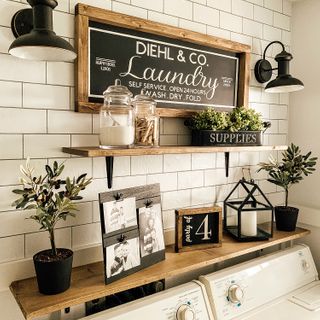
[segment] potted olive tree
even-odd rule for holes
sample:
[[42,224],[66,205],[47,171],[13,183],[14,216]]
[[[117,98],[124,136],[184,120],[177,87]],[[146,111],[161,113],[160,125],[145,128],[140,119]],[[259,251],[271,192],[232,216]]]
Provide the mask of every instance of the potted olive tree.
[[291,144],[286,151],[282,152],[282,161],[278,161],[271,156],[268,163],[261,163],[259,164],[261,168],[257,171],[266,170],[269,176],[268,181],[284,189],[285,193],[285,206],[275,206],[275,212],[276,226],[278,230],[285,231],[295,231],[299,209],[294,207],[288,206],[288,201],[289,189],[293,184],[297,184],[302,181],[304,177],[314,173],[317,157],[311,157],[311,151],[304,155],[302,155],[299,147],[293,144]]
[[221,112],[217,111],[213,108],[208,108],[195,114],[192,118],[186,121],[185,123],[192,131],[192,145],[208,145],[228,145],[232,144],[241,145],[262,145],[262,131],[270,126],[270,122],[264,122],[260,114],[253,109],[242,107],[238,107],[229,112]]
[[65,220],[69,216],[75,217],[74,211],[77,210],[74,200],[79,200],[83,198],[78,194],[87,187],[91,182],[91,178],[87,179],[85,173],[76,178],[71,179],[68,177],[64,180],[59,178],[64,168],[64,164],[59,164],[55,161],[52,167],[48,165],[45,166],[46,172],[44,176],[34,176],[34,170],[30,165],[29,158],[25,167],[21,166],[20,169],[23,175],[21,178],[22,188],[13,190],[14,193],[20,196],[12,205],[19,209],[29,210],[34,209],[33,214],[28,218],[34,220],[40,224],[40,229],[48,231],[51,245],[51,249],[41,251],[34,255],[33,259],[37,277],[39,291],[44,294],[56,294],[64,291],[68,289],[70,284],[73,254],[71,250],[63,248],[57,248],[55,242],[55,227],[60,220]]

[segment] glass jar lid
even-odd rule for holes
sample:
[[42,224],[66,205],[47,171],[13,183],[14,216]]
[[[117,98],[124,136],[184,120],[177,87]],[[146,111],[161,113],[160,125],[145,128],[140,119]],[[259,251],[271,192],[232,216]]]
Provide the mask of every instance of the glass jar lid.
[[117,102],[121,101],[119,100],[131,101],[131,99],[133,95],[131,91],[125,86],[121,85],[121,83],[120,79],[116,79],[114,85],[110,85],[103,93],[105,100],[113,101],[114,100]]
[[155,100],[151,97],[149,95],[145,94],[143,88],[140,93],[141,94],[136,95],[133,100],[133,104],[140,103],[148,103],[155,106],[157,104]]

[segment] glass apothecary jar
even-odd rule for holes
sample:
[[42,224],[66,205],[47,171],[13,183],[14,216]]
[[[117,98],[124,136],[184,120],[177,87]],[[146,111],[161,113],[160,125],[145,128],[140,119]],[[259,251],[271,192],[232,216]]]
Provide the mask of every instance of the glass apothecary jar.
[[135,96],[133,101],[133,105],[135,109],[135,113],[136,117],[135,120],[135,145],[138,146],[155,147],[159,146],[159,118],[156,113],[156,101],[149,96],[145,94],[141,90],[141,94]]
[[129,148],[134,144],[135,120],[134,110],[132,106],[132,97],[133,95],[126,86],[122,86],[119,79],[117,79],[114,85],[109,86],[104,93],[104,104],[100,111],[100,133],[99,137],[100,143],[100,148],[108,149],[109,148]]

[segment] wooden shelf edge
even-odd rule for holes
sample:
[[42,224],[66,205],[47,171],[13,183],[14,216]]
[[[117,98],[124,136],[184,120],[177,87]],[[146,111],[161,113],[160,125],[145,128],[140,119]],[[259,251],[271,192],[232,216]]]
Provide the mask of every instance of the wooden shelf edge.
[[186,272],[212,264],[220,262],[237,257],[286,242],[301,238],[309,234],[309,230],[297,228],[295,232],[283,232],[275,231],[274,237],[268,241],[264,241],[245,243],[236,242],[226,235],[224,237],[222,247],[210,249],[193,251],[179,254],[173,252],[173,248],[167,249],[166,260],[108,285],[104,285],[103,278],[103,266],[102,262],[94,263],[89,265],[78,267],[73,269],[72,278],[72,283],[70,289],[63,293],[52,296],[46,296],[39,293],[37,287],[36,279],[32,278],[13,282],[10,287],[12,292],[26,319],[32,319],[69,307],[139,286],[162,279],[179,275]]
[[68,154],[86,157],[97,157],[120,156],[128,156],[151,155],[171,154],[194,153],[206,153],[229,152],[239,152],[270,151],[282,151],[287,149],[286,145],[273,146],[269,145],[262,146],[220,146],[212,147],[190,146],[161,146],[157,148],[143,148],[135,147],[137,148],[119,149],[101,149],[98,147],[63,147],[62,150],[63,152]]

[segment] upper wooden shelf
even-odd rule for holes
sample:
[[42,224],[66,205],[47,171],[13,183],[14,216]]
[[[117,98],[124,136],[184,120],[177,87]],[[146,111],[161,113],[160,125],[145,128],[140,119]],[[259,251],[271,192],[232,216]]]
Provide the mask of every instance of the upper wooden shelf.
[[195,153],[207,153],[230,152],[259,151],[277,151],[286,150],[287,146],[283,145],[275,146],[264,145],[266,146],[221,146],[213,147],[191,146],[162,146],[154,148],[143,148],[139,147],[124,149],[101,149],[98,147],[63,147],[62,150],[65,153],[86,157],[99,157],[122,156],[128,156],[151,155],[172,154]]
[[199,250],[182,253],[174,253],[173,248],[167,248],[166,256],[166,260],[131,275],[108,285],[104,285],[103,263],[101,262],[74,268],[72,274],[72,280],[70,289],[63,293],[52,296],[43,295],[38,292],[36,279],[32,278],[14,282],[11,284],[10,288],[26,319],[30,319],[69,307],[106,296],[155,281],[166,278],[179,275],[186,272],[212,264],[220,262],[269,247],[300,238],[308,235],[310,231],[298,227],[295,232],[287,232],[275,231],[273,238],[266,241],[252,242],[237,242],[227,235],[224,236],[221,247],[203,250]]

